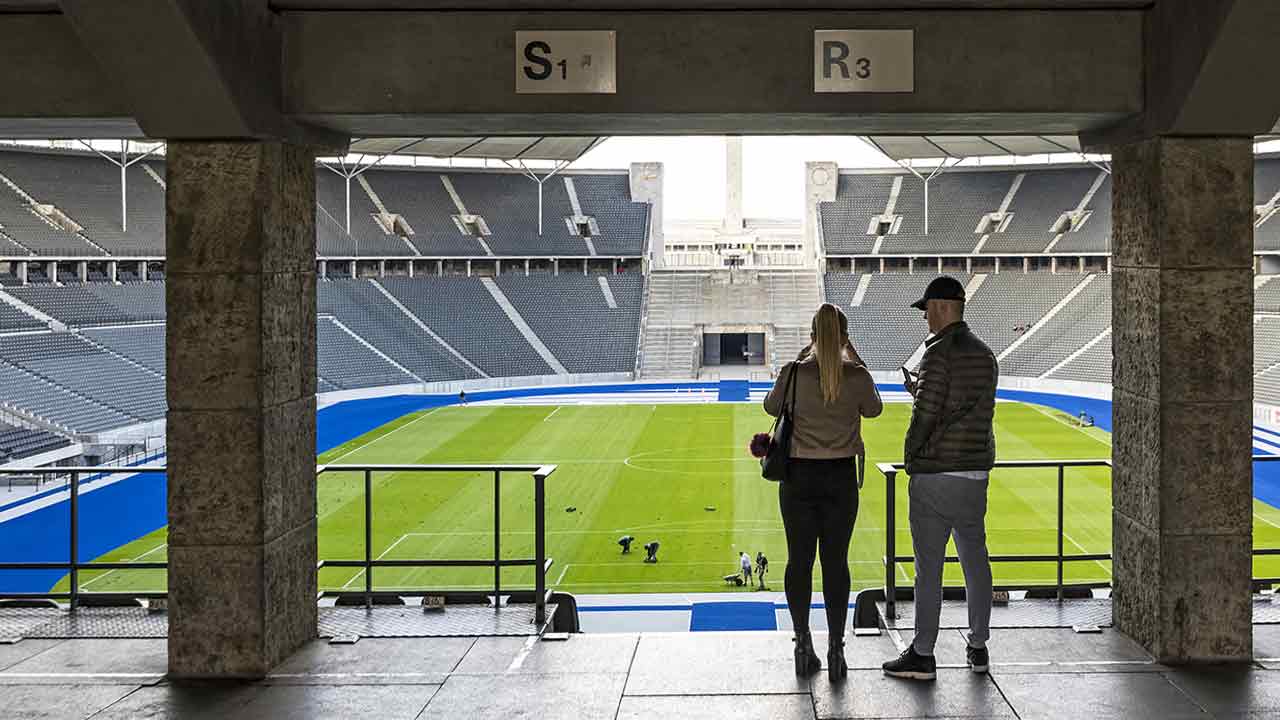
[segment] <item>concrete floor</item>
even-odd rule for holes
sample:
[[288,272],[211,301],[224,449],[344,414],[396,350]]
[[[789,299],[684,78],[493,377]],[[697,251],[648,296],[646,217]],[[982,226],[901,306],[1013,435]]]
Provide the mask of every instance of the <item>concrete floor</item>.
[[939,680],[929,684],[884,678],[878,664],[896,654],[896,636],[848,638],[849,679],[835,687],[824,676],[798,680],[792,672],[790,635],[783,632],[582,634],[560,642],[510,638],[364,639],[353,645],[310,644],[263,681],[227,687],[178,687],[165,682],[165,640],[28,640],[0,647],[0,718],[435,718],[648,719],[953,718],[1249,718],[1280,717],[1280,625],[1255,627],[1256,662],[1247,666],[1188,670],[1158,666],[1126,638],[1112,631],[1082,636],[1065,629],[993,630],[991,675],[975,675],[963,667],[963,639],[957,630],[944,631],[938,650]]

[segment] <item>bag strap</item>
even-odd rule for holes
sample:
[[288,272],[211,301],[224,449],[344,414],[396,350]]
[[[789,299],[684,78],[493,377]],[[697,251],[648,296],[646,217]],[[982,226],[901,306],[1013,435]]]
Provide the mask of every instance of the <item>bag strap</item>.
[[790,412],[793,421],[795,417],[796,403],[796,387],[798,386],[799,362],[795,360],[792,365],[791,375],[789,379],[791,407]]
[[[775,420],[772,427],[772,432],[776,432],[778,426],[784,416],[793,416],[794,412],[794,400],[795,392],[794,387],[796,380],[796,363],[789,363],[791,369],[786,384],[783,389],[783,403],[782,408]],[[792,406],[789,411],[787,407],[787,396],[790,395]],[[784,366],[784,371],[787,371],[787,366]]]

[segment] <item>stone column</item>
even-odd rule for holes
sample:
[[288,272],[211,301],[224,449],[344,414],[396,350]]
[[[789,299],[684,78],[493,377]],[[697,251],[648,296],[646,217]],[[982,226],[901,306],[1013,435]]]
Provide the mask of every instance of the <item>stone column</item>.
[[167,342],[170,673],[177,678],[259,677],[316,634],[317,553],[315,456],[316,328],[314,153],[306,148],[274,142],[183,142],[169,142],[167,157]]
[[1251,433],[1252,371],[1252,206],[1253,159],[1250,138],[1156,138],[1125,146],[1114,151],[1113,454],[1113,610],[1116,627],[1137,640],[1163,663],[1244,660],[1252,653],[1250,588],[1252,528]]

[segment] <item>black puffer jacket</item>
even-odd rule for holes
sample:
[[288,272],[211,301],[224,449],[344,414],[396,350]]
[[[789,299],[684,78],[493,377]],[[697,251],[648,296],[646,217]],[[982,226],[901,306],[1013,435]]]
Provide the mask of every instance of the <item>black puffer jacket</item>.
[[957,322],[946,327],[926,342],[926,349],[921,363],[910,425],[905,440],[904,457],[908,474],[987,470],[993,467],[995,456],[993,421],[998,370],[996,358],[988,346],[972,333],[965,322]]

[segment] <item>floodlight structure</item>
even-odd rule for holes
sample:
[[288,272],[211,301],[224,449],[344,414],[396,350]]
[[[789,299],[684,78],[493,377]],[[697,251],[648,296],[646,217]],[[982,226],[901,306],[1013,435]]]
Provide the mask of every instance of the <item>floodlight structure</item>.
[[114,157],[95,147],[90,142],[83,139],[75,139],[79,144],[98,155],[119,168],[120,175],[121,227],[122,232],[128,232],[127,210],[128,212],[127,190],[128,184],[127,169],[131,166],[154,154],[166,146],[162,140],[143,152],[135,152],[135,157],[129,159],[129,151],[134,142],[121,139],[119,157]]
[[[1111,169],[1109,161],[1091,158],[1083,153],[1077,137],[1039,135],[1021,136],[890,136],[875,135],[862,137],[887,157],[922,182],[924,187],[924,234],[929,233],[929,190],[930,182],[967,159],[973,158],[1067,153],[1081,155],[1086,161],[1110,175]],[[940,158],[939,164],[926,174],[915,168],[913,161],[926,158]]]
[[[543,184],[605,140],[605,136],[573,137],[503,137],[481,136],[475,137],[361,138],[352,139],[349,152],[357,156],[354,162],[348,162],[346,157],[321,162],[322,166],[344,178],[346,189],[345,228],[349,235],[351,230],[350,191],[351,180],[379,164],[387,157],[396,155],[447,160],[451,165],[455,159],[496,160],[519,172],[538,184],[538,234],[543,232]],[[553,163],[552,171],[540,176],[528,161],[549,161]]]

